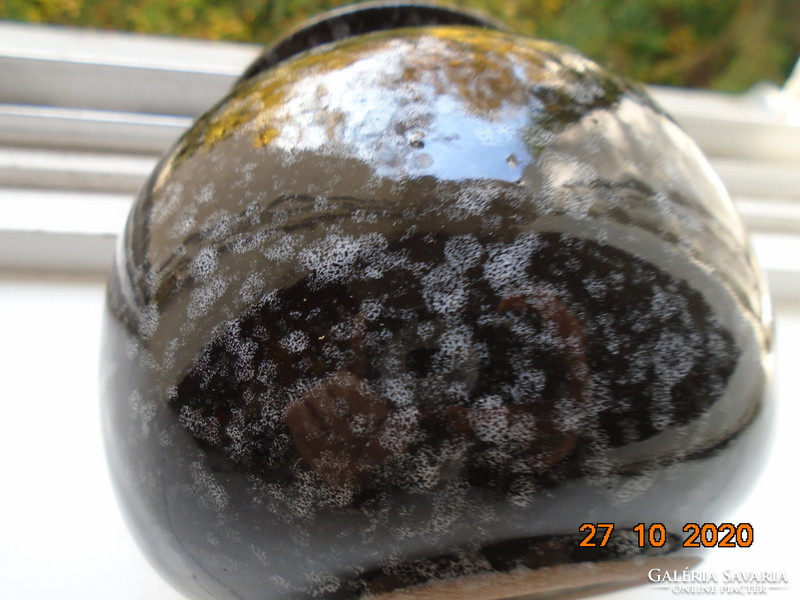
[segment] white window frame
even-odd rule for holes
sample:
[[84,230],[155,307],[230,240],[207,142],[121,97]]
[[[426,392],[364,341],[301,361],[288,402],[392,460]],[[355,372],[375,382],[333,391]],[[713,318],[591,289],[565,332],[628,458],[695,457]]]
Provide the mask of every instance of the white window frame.
[[[261,49],[257,45],[200,41],[0,22],[0,269],[105,272],[109,266],[115,242],[133,198],[157,159],[193,121],[225,94]],[[751,231],[755,247],[776,296],[800,299],[800,68],[783,88],[761,85],[742,95],[651,86],[651,94],[696,140],[722,178]]]

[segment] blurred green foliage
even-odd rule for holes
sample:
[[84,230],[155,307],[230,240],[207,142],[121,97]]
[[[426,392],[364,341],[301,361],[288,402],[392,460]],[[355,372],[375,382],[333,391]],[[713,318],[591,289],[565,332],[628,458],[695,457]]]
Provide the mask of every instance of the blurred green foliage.
[[[782,84],[800,53],[800,0],[462,0],[453,3],[490,14],[518,32],[564,42],[632,78],[651,83],[740,91],[766,79]],[[307,18],[327,9],[349,4],[349,0],[0,0],[0,18],[16,20],[183,36],[265,43]]]

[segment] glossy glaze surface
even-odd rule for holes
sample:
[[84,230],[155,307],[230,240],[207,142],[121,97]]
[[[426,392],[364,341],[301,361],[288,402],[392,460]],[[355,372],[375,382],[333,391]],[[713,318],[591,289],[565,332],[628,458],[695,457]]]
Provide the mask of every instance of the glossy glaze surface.
[[[677,537],[660,549],[641,549],[622,531],[640,522],[662,522],[676,535],[686,521],[711,522],[747,488],[764,444],[770,322],[762,282],[740,222],[718,180],[688,137],[640,92],[567,48],[494,31],[455,26],[401,29],[359,36],[307,51],[243,81],[219,105],[199,120],[161,163],[133,208],[110,281],[103,362],[104,422],[111,467],[124,510],[146,554],[175,585],[197,598],[341,599],[405,588],[428,581],[573,563],[669,554],[678,550]],[[606,549],[578,549],[580,523],[615,522],[621,532]]]

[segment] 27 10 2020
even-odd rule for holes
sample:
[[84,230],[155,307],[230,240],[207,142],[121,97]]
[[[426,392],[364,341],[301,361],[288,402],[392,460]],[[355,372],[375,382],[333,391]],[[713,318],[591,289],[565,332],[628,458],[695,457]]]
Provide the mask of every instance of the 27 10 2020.
[[[752,545],[754,538],[754,531],[751,523],[722,523],[718,525],[713,523],[690,523],[684,524],[682,531],[686,534],[681,545],[688,548],[714,548],[746,548]],[[636,542],[639,547],[648,546],[658,548],[665,545],[669,537],[665,525],[658,522],[649,524],[638,523],[631,529],[636,535]],[[615,527],[615,523],[584,523],[579,526],[579,531],[586,534],[578,546],[584,547],[605,547],[611,539]]]

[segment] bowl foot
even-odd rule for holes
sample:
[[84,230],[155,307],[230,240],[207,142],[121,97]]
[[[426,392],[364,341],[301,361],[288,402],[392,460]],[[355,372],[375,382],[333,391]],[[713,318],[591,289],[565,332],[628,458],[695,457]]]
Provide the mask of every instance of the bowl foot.
[[649,583],[648,574],[652,568],[664,571],[679,571],[696,566],[701,561],[698,556],[640,557],[630,559],[566,564],[532,570],[520,568],[505,572],[467,576],[454,579],[440,580],[380,594],[365,596],[369,600],[452,600],[456,598],[464,600],[535,600],[556,599],[563,600],[584,597]]

